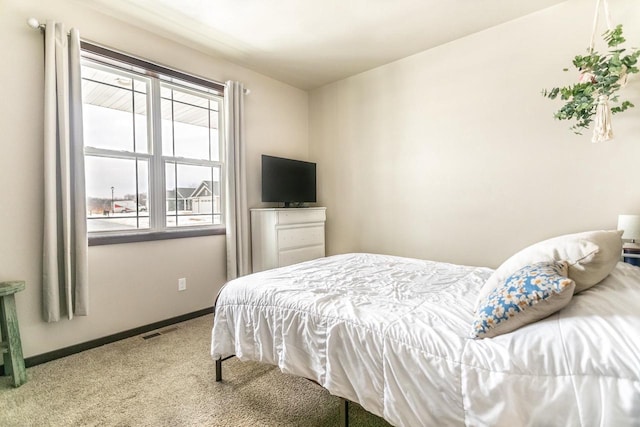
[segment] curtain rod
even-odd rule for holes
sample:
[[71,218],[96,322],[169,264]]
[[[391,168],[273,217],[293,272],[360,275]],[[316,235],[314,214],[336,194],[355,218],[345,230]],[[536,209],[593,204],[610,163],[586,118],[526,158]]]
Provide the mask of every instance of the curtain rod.
[[[42,24],[35,18],[32,17],[27,20],[27,25],[33,29],[43,31],[46,29],[46,24]],[[95,44],[90,42],[85,42],[92,46],[99,49],[103,49],[112,50]],[[215,84],[223,87],[227,86],[223,83],[220,83],[212,80],[206,79]],[[249,88],[244,88],[242,94],[247,95],[251,92]],[[139,59],[138,57],[134,59]],[[126,55],[130,57],[132,56]],[[115,52],[118,53],[120,52]],[[144,61],[147,62],[149,61]],[[162,67],[165,68],[167,67]]]

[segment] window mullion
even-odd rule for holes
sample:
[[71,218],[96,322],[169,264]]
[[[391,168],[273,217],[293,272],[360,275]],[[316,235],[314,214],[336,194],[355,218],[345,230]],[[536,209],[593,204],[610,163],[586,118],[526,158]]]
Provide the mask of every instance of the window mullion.
[[128,151],[124,151],[112,150],[90,147],[84,147],[84,155],[91,155],[93,156],[108,157],[126,159],[151,159],[152,155],[145,153],[133,153]]
[[162,155],[162,120],[161,109],[160,84],[157,78],[151,79],[151,109],[152,143],[153,156],[150,165],[152,181],[150,187],[152,188],[151,203],[153,207],[150,213],[151,228],[157,230],[163,230],[167,227],[164,219],[166,215],[166,193],[164,173],[164,167]]
[[187,165],[203,166],[210,167],[221,167],[222,163],[220,162],[201,159],[193,159],[181,157],[163,156],[163,163],[175,163]]

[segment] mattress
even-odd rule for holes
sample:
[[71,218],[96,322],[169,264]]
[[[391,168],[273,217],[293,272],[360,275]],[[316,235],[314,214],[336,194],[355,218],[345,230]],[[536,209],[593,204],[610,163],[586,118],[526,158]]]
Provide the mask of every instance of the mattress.
[[596,286],[575,296],[569,305],[556,314],[508,334],[489,339],[475,340],[468,338],[473,318],[473,309],[479,289],[491,274],[492,269],[373,254],[344,254],[253,274],[226,283],[217,300],[212,336],[211,354],[215,358],[230,356],[277,365],[283,372],[313,379],[334,395],[359,403],[365,409],[398,426],[441,425],[638,425],[640,421],[640,269],[620,262],[609,277]]

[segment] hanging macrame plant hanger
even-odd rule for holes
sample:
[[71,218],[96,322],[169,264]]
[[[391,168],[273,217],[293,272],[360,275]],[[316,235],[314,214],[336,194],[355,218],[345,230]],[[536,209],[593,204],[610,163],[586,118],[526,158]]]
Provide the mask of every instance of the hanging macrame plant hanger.
[[[597,105],[592,138],[592,142],[594,143],[612,140],[614,136],[612,125],[612,115],[609,103],[609,99],[607,95],[599,95]],[[607,0],[597,0],[593,23],[592,33],[589,48],[589,54],[593,53],[595,49],[595,39],[601,3],[604,9],[605,19],[608,31],[612,31],[612,27]],[[588,70],[581,74],[580,80],[583,81],[587,78],[590,78]],[[624,79],[623,84],[626,83],[626,74],[620,79]]]
[[[555,87],[549,90],[543,89],[542,95],[553,100],[559,98],[566,103],[553,115],[557,120],[575,120],[575,124],[570,128],[577,134],[593,125],[592,143],[613,140],[612,116],[635,106],[628,100],[620,100],[618,92],[626,83],[630,75],[640,72],[637,65],[640,58],[640,50],[631,47],[630,53],[624,53],[628,50],[619,46],[626,41],[623,35],[622,24],[612,27],[607,0],[597,0],[590,43],[586,55],[576,55],[573,60],[573,65],[578,69],[579,75],[576,83],[563,87]],[[607,44],[608,50],[603,53],[597,52],[595,48],[595,40],[601,8],[604,9],[605,20],[608,30],[602,34],[604,40]]]

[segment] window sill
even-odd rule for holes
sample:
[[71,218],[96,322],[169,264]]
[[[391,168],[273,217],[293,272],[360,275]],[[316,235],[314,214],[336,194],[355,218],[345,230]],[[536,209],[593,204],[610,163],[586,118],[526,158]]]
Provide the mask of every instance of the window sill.
[[190,229],[170,231],[123,234],[97,234],[89,235],[88,240],[88,246],[94,246],[129,243],[153,241],[174,239],[206,236],[219,235],[225,235],[226,231],[225,227],[217,227],[219,228],[199,229]]

